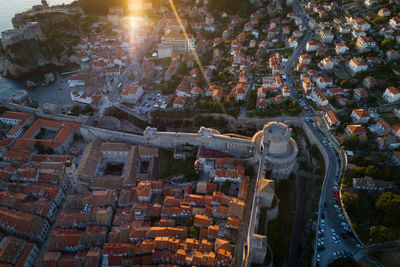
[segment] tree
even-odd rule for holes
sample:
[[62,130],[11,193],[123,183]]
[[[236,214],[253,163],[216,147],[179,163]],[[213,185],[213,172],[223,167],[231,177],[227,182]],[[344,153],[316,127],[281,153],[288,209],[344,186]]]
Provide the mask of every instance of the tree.
[[378,198],[375,204],[376,209],[382,214],[384,222],[385,222],[389,225],[392,225],[398,223],[400,219],[400,195],[395,194],[391,192],[383,192]]
[[386,23],[386,19],[387,20],[385,17],[378,17],[380,16],[377,17],[371,21],[375,24],[382,24]]
[[342,196],[342,198],[343,204],[346,210],[347,211],[352,214],[354,214],[356,211],[359,205],[359,197],[357,193],[352,193],[344,192]]
[[189,216],[186,220],[186,226],[190,227],[193,226],[194,221],[194,217],[192,215],[190,218]]
[[351,100],[347,103],[347,107],[352,109],[357,107],[357,102],[353,100]]
[[199,238],[200,230],[199,228],[193,225],[189,228],[189,234],[194,237],[197,238]]
[[396,239],[396,237],[395,233],[386,227],[384,226],[371,226],[370,229],[370,237],[372,241],[372,242],[377,243],[387,242],[392,241]]
[[222,193],[227,194],[231,186],[232,182],[230,181],[224,181],[220,186],[219,191],[224,192]]
[[382,41],[381,44],[382,48],[384,49],[388,49],[392,47],[393,45],[390,39],[386,39]]

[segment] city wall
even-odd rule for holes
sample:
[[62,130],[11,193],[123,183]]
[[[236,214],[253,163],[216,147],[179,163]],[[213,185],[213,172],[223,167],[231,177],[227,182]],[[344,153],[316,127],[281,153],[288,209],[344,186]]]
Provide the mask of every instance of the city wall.
[[6,102],[1,105],[8,109],[14,111],[23,112],[33,114],[37,116],[38,117],[53,120],[59,120],[78,123],[82,124],[87,122],[89,118],[89,116],[78,116],[80,117],[66,115],[62,114],[52,114],[44,113],[41,109],[37,109],[29,107],[8,102]]
[[123,142],[161,147],[170,149],[176,146],[190,144],[190,145],[206,147],[207,148],[220,150],[234,155],[238,157],[247,157],[252,156],[254,149],[253,150],[254,145],[251,140],[235,138],[222,135],[217,132],[213,132],[209,129],[201,128],[199,133],[160,132],[152,128],[147,128],[142,135],[119,132],[83,125],[81,127],[81,134],[86,141],[104,140],[115,142]]

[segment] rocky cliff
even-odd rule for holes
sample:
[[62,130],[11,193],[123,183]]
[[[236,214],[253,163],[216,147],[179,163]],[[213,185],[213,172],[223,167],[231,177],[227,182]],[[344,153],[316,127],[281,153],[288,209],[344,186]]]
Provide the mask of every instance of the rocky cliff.
[[49,65],[63,66],[69,62],[67,55],[56,55],[52,54],[51,50],[45,42],[33,40],[29,41],[23,41],[0,50],[0,74],[3,76],[18,79],[30,74],[34,73],[38,70]]
[[43,40],[24,40],[5,47],[0,46],[0,75],[16,79],[22,78],[27,75],[32,74],[45,67],[50,66],[64,66],[69,63],[69,58],[72,52],[72,47],[79,40],[80,28],[80,21],[81,15],[75,12],[71,14],[67,14],[58,12],[47,12],[45,13],[35,13],[34,15],[27,13],[17,14],[13,21],[15,27],[18,27],[30,21],[37,21],[39,24],[44,36]]

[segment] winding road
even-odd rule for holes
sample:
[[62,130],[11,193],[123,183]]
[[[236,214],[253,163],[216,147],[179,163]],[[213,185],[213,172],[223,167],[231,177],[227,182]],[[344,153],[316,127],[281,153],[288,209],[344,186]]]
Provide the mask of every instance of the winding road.
[[[370,259],[363,249],[358,248],[359,242],[354,237],[354,232],[353,228],[349,234],[345,233],[344,228],[342,224],[344,220],[339,218],[337,212],[333,206],[334,199],[332,190],[333,191],[336,181],[336,175],[342,176],[346,167],[346,162],[344,156],[344,152],[332,134],[328,131],[324,131],[324,135],[319,129],[313,125],[313,119],[304,121],[313,132],[318,141],[325,149],[329,159],[329,163],[326,167],[326,171],[319,203],[318,215],[318,219],[316,231],[315,244],[317,244],[318,232],[321,228],[321,215],[325,218],[324,226],[325,230],[325,250],[317,253],[317,245],[315,245],[315,250],[313,266],[326,266],[334,260],[333,252],[344,249],[348,250],[358,262],[363,262],[367,263],[371,266],[379,266],[376,262]],[[307,42],[311,40],[314,36],[314,31],[308,25],[309,17],[299,5],[296,0],[293,4],[293,11],[300,17],[307,26],[307,31],[304,37],[295,50],[287,62],[284,69],[286,80],[286,84],[290,90],[292,99],[298,101],[297,91],[293,79],[292,69],[305,47]],[[297,262],[297,255],[295,245],[300,243],[295,238],[291,240],[291,244],[288,262],[290,266],[296,266]],[[339,236],[343,237],[341,243],[335,243],[332,238],[332,228]],[[331,146],[322,144],[325,138],[330,141]],[[315,260],[318,253],[321,259],[319,263]],[[312,111],[311,117],[317,115]]]

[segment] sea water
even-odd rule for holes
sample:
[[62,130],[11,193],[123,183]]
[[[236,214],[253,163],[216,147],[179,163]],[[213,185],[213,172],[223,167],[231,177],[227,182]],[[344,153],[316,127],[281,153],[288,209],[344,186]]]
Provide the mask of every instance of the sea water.
[[[41,80],[37,77],[28,77],[35,81],[38,86],[35,90],[29,92],[32,99],[38,101],[39,105],[45,103],[69,104],[71,102],[65,82],[66,78],[60,78],[53,84],[46,88],[41,87]],[[11,20],[16,13],[20,13],[29,10],[32,6],[41,4],[41,0],[0,0],[0,32],[9,29],[13,28]],[[4,78],[0,76],[0,102],[10,97],[17,89],[25,89],[26,80],[18,81]],[[67,4],[73,2],[73,0],[47,0],[49,5]]]

